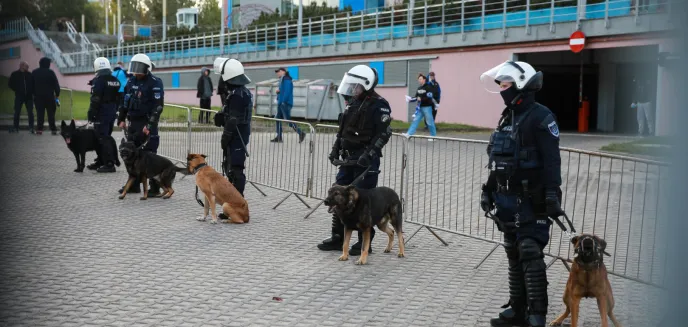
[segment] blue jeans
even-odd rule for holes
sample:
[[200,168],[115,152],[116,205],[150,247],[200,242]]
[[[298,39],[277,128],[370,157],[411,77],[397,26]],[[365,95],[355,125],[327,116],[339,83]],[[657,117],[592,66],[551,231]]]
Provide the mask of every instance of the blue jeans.
[[[275,118],[289,120],[291,112],[293,105],[289,105],[284,103],[278,105],[278,110],[277,114]],[[277,137],[281,139],[282,137],[282,123],[278,121],[276,124],[276,129]],[[289,126],[295,130],[299,134],[303,133],[297,125],[293,123],[289,123]]]
[[432,106],[424,106],[420,108],[420,112],[421,110],[422,115],[416,115],[409,128],[407,132],[410,135],[414,135],[418,126],[423,118],[424,117],[430,132],[431,136],[436,136],[436,129],[433,116],[432,115]]

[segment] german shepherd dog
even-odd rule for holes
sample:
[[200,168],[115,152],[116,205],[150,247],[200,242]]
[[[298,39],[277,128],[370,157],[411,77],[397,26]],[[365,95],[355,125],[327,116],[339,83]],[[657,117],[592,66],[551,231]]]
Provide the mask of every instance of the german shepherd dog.
[[[71,152],[73,153],[77,163],[77,168],[73,172],[83,172],[85,165],[85,156],[86,152],[95,151],[98,157],[102,157],[102,149],[100,144],[98,135],[94,129],[81,128],[77,129],[73,118],[68,126],[63,119],[61,123],[61,128],[60,133]],[[120,164],[119,158],[117,155],[117,145],[115,139],[108,135],[105,139],[107,146],[111,147],[111,152],[115,158],[115,163],[119,168]]]
[[[393,189],[386,187],[378,187],[371,189],[358,189],[353,186],[343,186],[334,184],[328,191],[328,195],[323,203],[329,207],[328,212],[333,213],[339,218],[344,226],[344,236],[343,253],[338,260],[343,261],[348,260],[348,253],[350,240],[353,230],[363,230],[363,244],[361,256],[356,262],[357,266],[366,264],[370,245],[370,232],[374,225],[381,231],[388,235],[388,244],[384,251],[389,254],[393,245],[395,230],[398,236],[399,249],[398,257],[404,257],[404,241],[402,231],[402,208],[399,196]],[[389,221],[395,229],[389,228]]]
[[221,219],[227,219],[226,222],[240,224],[249,222],[249,210],[247,201],[241,195],[238,191],[228,180],[206,163],[205,158],[208,156],[201,154],[189,154],[187,157],[187,164],[189,173],[196,175],[196,186],[204,193],[204,216],[196,220],[205,221],[210,209],[212,212],[212,224],[217,223],[216,204],[222,206],[222,213],[219,215]]
[[571,327],[578,327],[578,320],[580,300],[584,297],[592,297],[596,298],[601,318],[601,327],[608,327],[607,315],[612,321],[615,327],[621,327],[613,313],[613,309],[615,303],[610,283],[608,279],[606,267],[603,262],[603,255],[611,256],[605,251],[606,243],[602,238],[589,234],[582,234],[579,236],[575,236],[571,240],[575,247],[575,255],[563,297],[563,301],[566,306],[566,310],[556,319],[550,323],[550,326],[560,326],[570,313],[571,315]]
[[119,148],[119,152],[125,164],[129,177],[122,193],[120,194],[119,199],[124,199],[128,191],[137,177],[143,184],[143,195],[139,200],[147,200],[148,186],[148,179],[149,177],[158,181],[164,192],[162,196],[163,199],[169,199],[174,192],[172,185],[177,172],[185,173],[188,169],[184,167],[180,168],[175,165],[168,159],[148,151],[142,150],[141,147],[137,147],[133,141],[126,141],[122,137]]

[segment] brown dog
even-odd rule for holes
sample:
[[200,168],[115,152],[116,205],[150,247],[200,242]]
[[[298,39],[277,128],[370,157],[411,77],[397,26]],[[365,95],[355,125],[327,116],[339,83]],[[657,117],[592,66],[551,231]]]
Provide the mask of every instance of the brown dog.
[[[353,230],[363,230],[363,244],[360,258],[356,262],[357,266],[366,264],[371,241],[370,237],[372,226],[377,226],[379,230],[385,232],[388,236],[388,244],[383,252],[387,253],[391,252],[394,239],[394,232],[397,232],[399,250],[397,257],[405,257],[404,241],[402,231],[402,206],[399,196],[393,189],[386,187],[378,187],[371,189],[358,189],[353,186],[334,185],[328,190],[328,194],[323,203],[329,207],[328,212],[333,213],[338,217],[344,226],[343,253],[338,260],[343,261],[348,260],[349,243]],[[394,229],[389,228],[390,223]]]
[[564,294],[563,299],[566,308],[565,312],[556,319],[550,323],[550,326],[560,326],[570,313],[571,315],[571,327],[578,327],[578,319],[580,302],[583,297],[596,297],[600,314],[602,327],[608,327],[608,315],[615,327],[622,327],[613,315],[614,301],[612,290],[607,274],[607,270],[603,262],[603,255],[611,256],[605,251],[606,243],[602,238],[589,234],[583,234],[570,239],[575,247],[575,255]]
[[235,223],[240,224],[249,222],[249,211],[247,202],[230,182],[206,163],[205,158],[208,156],[201,154],[189,154],[187,158],[187,165],[190,172],[196,175],[196,185],[202,191],[205,196],[204,207],[204,216],[197,219],[200,221],[205,221],[210,209],[212,209],[212,224],[217,223],[216,204],[221,205],[222,207],[221,219],[228,219],[227,223]]

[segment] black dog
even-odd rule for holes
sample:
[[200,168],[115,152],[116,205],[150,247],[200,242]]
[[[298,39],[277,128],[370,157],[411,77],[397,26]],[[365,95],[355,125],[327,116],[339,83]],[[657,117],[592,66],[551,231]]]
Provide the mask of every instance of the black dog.
[[[362,230],[364,240],[360,259],[355,264],[366,264],[370,243],[370,233],[372,226],[377,226],[379,230],[385,232],[388,236],[388,244],[384,252],[389,253],[392,248],[395,230],[398,236],[399,248],[398,257],[404,257],[404,243],[402,231],[402,208],[399,196],[393,189],[386,187],[378,187],[371,189],[358,189],[353,186],[343,186],[334,184],[329,190],[327,198],[322,202],[331,208],[327,212],[334,213],[340,219],[344,226],[345,231],[343,249],[343,254],[339,257],[340,261],[348,260],[348,252],[351,235],[353,230]],[[387,225],[389,221],[394,227],[394,231]]]
[[171,197],[174,192],[172,185],[177,172],[189,174],[188,169],[184,167],[180,168],[175,165],[168,159],[136,146],[133,141],[126,141],[122,138],[119,148],[119,152],[125,164],[129,177],[127,183],[118,199],[123,199],[137,177],[143,184],[143,195],[139,200],[146,200],[148,191],[148,177],[152,178],[159,182],[164,191],[162,198],[167,199]]
[[[72,118],[70,125],[68,125],[62,120],[60,133],[70,150],[74,155],[77,162],[77,168],[73,172],[83,172],[85,165],[85,156],[86,152],[95,151],[99,158],[103,158],[102,150],[98,135],[94,129],[81,128],[77,128],[73,119]],[[116,166],[120,167],[120,161],[116,154],[117,152],[117,148],[116,141],[110,135],[105,138],[108,147],[111,147],[111,152],[115,157],[115,162]]]

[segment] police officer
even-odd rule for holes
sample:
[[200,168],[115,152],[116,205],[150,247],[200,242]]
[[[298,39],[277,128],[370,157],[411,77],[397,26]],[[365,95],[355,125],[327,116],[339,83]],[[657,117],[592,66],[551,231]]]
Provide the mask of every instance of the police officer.
[[87,114],[89,122],[94,122],[94,128],[98,134],[102,157],[97,157],[95,162],[87,167],[92,170],[96,169],[98,173],[110,172],[115,172],[114,162],[116,158],[117,153],[113,153],[110,144],[106,143],[106,139],[110,134],[111,128],[114,124],[116,117],[116,113],[118,101],[118,94],[121,84],[112,74],[110,63],[105,57],[100,57],[95,59],[94,63],[95,77],[89,83],[91,90],[90,106]]
[[224,128],[220,143],[224,153],[223,168],[229,180],[243,197],[246,181],[246,177],[244,173],[247,151],[246,147],[249,141],[253,102],[251,92],[244,86],[250,83],[250,79],[245,75],[243,66],[237,59],[217,58],[214,62],[214,71],[222,77],[220,83],[224,83],[224,93],[226,97],[224,101],[222,111],[216,114],[214,118],[215,125]]
[[[392,134],[391,125],[391,109],[389,103],[374,91],[378,81],[378,74],[376,70],[366,65],[357,65],[349,70],[344,76],[337,91],[347,100],[347,106],[343,114],[339,118],[339,129],[329,157],[330,162],[341,159],[348,162],[354,161],[357,165],[347,166],[340,166],[336,179],[336,185],[349,185],[370,166],[366,175],[356,186],[362,189],[370,189],[377,186],[380,162],[383,147],[387,144]],[[339,218],[333,215],[332,222],[331,238],[323,241],[318,247],[322,251],[342,250],[343,243],[344,227]],[[363,237],[362,231],[358,231],[358,242],[350,249],[349,254],[353,256],[360,255]],[[371,242],[376,232],[372,228],[371,233]],[[368,253],[373,253],[371,248]]]
[[[527,63],[519,61],[507,61],[480,75],[490,92],[500,93],[506,106],[497,127],[491,136],[487,150],[489,157],[489,175],[487,183],[482,186],[481,207],[489,217],[494,219],[500,231],[504,232],[504,245],[508,260],[509,291],[510,300],[503,308],[508,308],[490,321],[492,326],[544,326],[548,303],[547,290],[548,285],[543,250],[549,240],[550,221],[547,216],[554,218],[561,227],[558,217],[564,214],[561,208],[559,131],[554,115],[548,108],[536,102],[534,96],[542,87],[543,75]],[[496,213],[492,216],[491,211],[496,207]]]
[[[158,124],[164,105],[164,90],[162,81],[151,73],[153,65],[149,57],[144,54],[135,54],[129,64],[129,71],[132,75],[126,85],[123,106],[119,111],[118,124],[120,128],[125,128],[125,118],[128,122],[128,135],[137,146],[145,145],[142,149],[156,154],[159,145]],[[149,181],[149,188],[148,197],[160,196],[160,186],[152,177]],[[136,180],[128,193],[140,193],[140,181]]]

